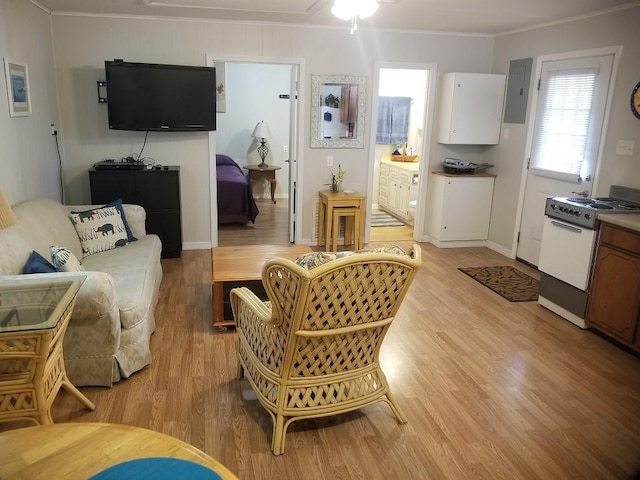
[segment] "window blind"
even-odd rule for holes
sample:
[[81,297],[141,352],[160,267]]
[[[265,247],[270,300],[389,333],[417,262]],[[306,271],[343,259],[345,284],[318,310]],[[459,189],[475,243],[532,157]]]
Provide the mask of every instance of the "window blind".
[[558,70],[548,72],[548,76],[541,87],[541,95],[543,96],[542,109],[539,114],[530,161],[530,168],[542,175],[575,180],[579,178],[587,152],[589,129],[599,68],[582,68],[571,70]]

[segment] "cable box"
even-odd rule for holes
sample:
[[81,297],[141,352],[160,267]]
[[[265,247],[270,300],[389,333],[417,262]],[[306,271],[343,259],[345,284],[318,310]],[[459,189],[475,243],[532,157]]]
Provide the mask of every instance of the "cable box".
[[127,161],[103,161],[94,164],[94,169],[99,170],[141,170],[145,168],[144,162],[136,161],[131,162]]

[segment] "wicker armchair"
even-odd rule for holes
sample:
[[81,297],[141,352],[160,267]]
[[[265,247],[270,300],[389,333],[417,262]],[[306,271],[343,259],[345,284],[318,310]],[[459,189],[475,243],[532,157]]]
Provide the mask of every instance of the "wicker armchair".
[[375,252],[360,253],[334,260],[309,270],[281,257],[268,261],[263,268],[262,281],[270,301],[265,304],[246,287],[232,289],[230,296],[237,328],[240,379],[245,373],[260,402],[273,418],[272,452],[277,455],[284,453],[285,432],[293,421],[348,412],[379,401],[387,402],[400,423],[406,423],[406,418],[395,401],[379,363],[379,353],[382,342],[421,263],[420,248],[416,243],[407,255]]

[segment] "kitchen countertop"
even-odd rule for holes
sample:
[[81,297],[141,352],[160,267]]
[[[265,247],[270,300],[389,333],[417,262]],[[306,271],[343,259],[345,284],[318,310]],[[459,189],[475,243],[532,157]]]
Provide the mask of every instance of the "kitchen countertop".
[[635,231],[640,233],[640,214],[632,214],[624,213],[622,214],[598,214],[598,219],[602,222],[608,223]]
[[391,160],[391,155],[383,155],[381,161],[381,162],[386,163],[400,169],[406,170],[414,172],[419,172],[420,162],[400,162]]

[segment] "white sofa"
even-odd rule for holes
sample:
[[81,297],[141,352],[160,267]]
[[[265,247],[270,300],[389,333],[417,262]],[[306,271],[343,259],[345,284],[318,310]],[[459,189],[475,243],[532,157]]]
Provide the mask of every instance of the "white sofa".
[[24,202],[13,207],[18,223],[0,231],[0,279],[33,278],[51,275],[78,275],[76,272],[65,272],[23,275],[22,270],[33,249],[46,258],[50,258],[49,247],[53,245],[67,247],[81,262],[86,271],[80,273],[87,276],[79,292],[64,342],[65,364],[69,379],[76,385],[109,386],[141,369],[151,363],[150,338],[155,328],[154,311],[157,303],[162,275],[160,258],[161,243],[158,237],[145,231],[146,212],[141,206],[125,204],[123,208],[133,235],[138,239],[122,247],[83,257],[81,243],[68,213],[90,209],[89,205],[69,206],[47,199],[37,199]]

